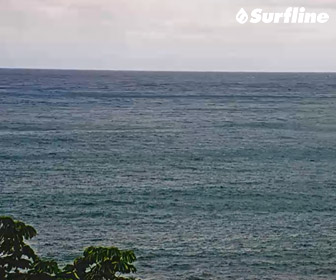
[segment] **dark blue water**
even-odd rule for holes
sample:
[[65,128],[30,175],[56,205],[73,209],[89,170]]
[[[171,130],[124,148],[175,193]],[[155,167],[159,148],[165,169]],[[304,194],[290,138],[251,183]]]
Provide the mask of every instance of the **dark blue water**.
[[138,257],[138,275],[144,279],[336,279],[336,74],[278,74],[172,73],[0,70],[0,214],[11,215],[35,226],[40,233],[33,243],[40,254],[66,263],[81,253],[82,248],[91,245],[112,245],[135,250]]

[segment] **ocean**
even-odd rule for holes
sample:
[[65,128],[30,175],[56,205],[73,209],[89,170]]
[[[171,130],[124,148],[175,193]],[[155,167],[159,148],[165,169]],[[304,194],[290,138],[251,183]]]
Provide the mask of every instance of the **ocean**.
[[123,249],[134,249],[137,256],[138,277],[146,280],[259,279],[336,279],[336,74],[272,73],[206,73],[22,70],[2,69],[0,73],[0,215],[10,215],[34,226],[40,234],[30,243],[42,256],[66,263],[79,256],[84,248],[92,245],[117,246]]

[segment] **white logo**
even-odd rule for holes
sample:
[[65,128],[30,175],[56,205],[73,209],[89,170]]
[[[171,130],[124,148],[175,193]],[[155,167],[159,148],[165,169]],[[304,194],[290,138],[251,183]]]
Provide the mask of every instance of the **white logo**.
[[236,20],[239,22],[237,23],[244,24],[248,21],[248,17],[249,18],[247,13],[243,8],[237,13]]
[[[254,24],[259,23],[264,23],[269,24],[269,23],[302,24],[306,24],[319,23],[321,24],[329,22],[329,14],[325,13],[308,13],[304,7],[298,8],[300,7],[289,7],[283,13],[267,12],[263,12],[263,9],[258,8],[253,10],[250,15],[250,20],[249,22]],[[249,19],[248,13],[242,8],[237,14],[236,19],[238,23],[243,24],[247,23]]]

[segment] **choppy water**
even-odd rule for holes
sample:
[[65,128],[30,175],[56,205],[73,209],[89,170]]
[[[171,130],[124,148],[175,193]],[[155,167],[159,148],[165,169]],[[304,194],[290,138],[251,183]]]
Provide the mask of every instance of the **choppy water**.
[[33,244],[42,255],[66,262],[79,255],[83,247],[91,245],[114,245],[135,250],[139,258],[137,265],[141,278],[149,279],[336,279],[336,74],[276,74],[168,73],[0,70],[0,213],[10,215],[34,225],[40,234]]

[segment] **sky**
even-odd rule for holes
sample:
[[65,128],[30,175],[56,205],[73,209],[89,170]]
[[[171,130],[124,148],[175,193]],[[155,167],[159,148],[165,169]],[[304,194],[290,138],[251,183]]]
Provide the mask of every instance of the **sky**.
[[[9,68],[87,69],[136,70],[189,71],[283,71],[336,72],[336,0],[173,0],[0,0],[0,67]],[[249,24],[241,25],[236,20],[236,14],[243,7],[247,12],[259,7],[267,11],[282,12],[288,7],[305,7],[308,12],[327,12],[331,18],[327,24]]]

